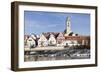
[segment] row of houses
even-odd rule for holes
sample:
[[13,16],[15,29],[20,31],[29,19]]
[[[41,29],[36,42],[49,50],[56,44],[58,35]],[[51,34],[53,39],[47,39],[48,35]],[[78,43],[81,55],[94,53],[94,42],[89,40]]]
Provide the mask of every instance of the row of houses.
[[78,34],[75,34],[71,33],[67,36],[65,36],[65,34],[61,32],[57,33],[58,32],[48,32],[46,33],[42,33],[39,35],[37,35],[33,34],[29,36],[30,35],[25,35],[24,38],[25,47],[33,48],[38,46],[39,47],[54,46],[65,46],[80,45],[89,45],[89,37],[86,37],[78,36]]

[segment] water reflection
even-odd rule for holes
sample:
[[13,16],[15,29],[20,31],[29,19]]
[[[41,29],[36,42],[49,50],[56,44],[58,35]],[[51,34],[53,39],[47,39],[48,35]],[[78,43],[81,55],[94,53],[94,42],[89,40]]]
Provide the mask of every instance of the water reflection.
[[42,61],[55,60],[62,60],[75,59],[89,59],[90,57],[90,49],[77,49],[69,48],[71,49],[59,50],[58,51],[54,50],[42,51],[32,51],[34,52],[25,51],[24,60],[25,62],[30,61]]

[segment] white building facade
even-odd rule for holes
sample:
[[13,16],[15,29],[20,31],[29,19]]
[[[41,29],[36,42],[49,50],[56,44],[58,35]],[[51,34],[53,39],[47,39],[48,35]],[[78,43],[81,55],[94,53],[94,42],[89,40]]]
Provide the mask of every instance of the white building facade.
[[52,46],[55,45],[56,45],[56,40],[54,35],[52,34],[50,34],[50,36],[48,40],[48,44]]
[[38,45],[39,47],[43,47],[48,46],[48,41],[46,37],[42,34],[41,33],[39,40],[38,41]]
[[31,37],[30,36],[27,40],[27,47],[32,48],[36,47],[36,41]]

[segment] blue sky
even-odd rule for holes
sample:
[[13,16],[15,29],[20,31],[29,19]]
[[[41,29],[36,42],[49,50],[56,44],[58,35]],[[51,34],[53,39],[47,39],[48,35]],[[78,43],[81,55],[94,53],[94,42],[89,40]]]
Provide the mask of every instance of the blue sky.
[[77,33],[81,35],[90,35],[90,14],[76,13],[69,13],[65,12],[67,13],[55,12],[46,12],[30,11],[24,11],[24,24],[25,30],[24,28],[24,33],[28,35],[33,34],[31,33],[39,34],[43,32],[63,32],[65,29],[66,17],[69,16],[71,21],[71,30],[75,33]]

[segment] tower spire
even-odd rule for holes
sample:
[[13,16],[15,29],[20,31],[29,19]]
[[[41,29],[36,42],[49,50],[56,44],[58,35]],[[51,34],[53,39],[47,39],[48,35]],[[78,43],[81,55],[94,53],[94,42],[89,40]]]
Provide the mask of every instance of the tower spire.
[[71,31],[71,23],[69,15],[66,19],[66,34],[69,34]]

